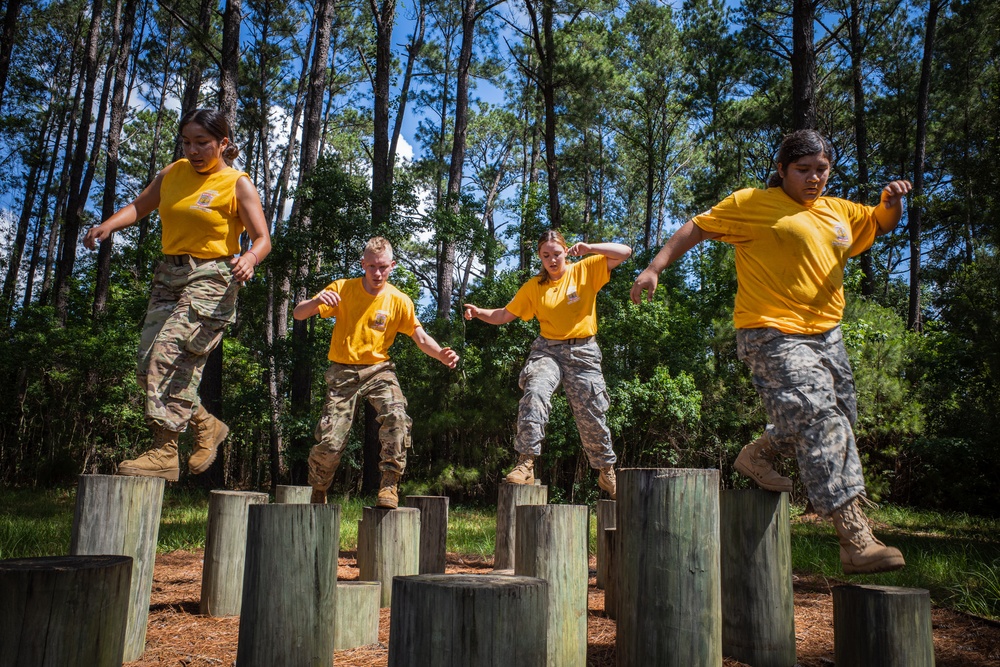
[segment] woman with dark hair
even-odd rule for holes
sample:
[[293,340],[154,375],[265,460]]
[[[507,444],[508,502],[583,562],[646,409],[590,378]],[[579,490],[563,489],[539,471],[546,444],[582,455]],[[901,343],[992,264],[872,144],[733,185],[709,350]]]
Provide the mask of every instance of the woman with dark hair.
[[833,157],[830,143],[814,130],[800,130],[785,137],[777,155],[777,172],[766,189],[742,189],[709,210],[688,221],[672,236],[636,280],[631,291],[632,301],[639,304],[645,291],[651,301],[661,271],[702,240],[717,240],[735,245],[738,286],[734,313],[738,356],[748,365],[770,421],[761,437],[742,448],[734,467],[767,491],[792,491],[792,481],[776,472],[772,462],[781,454],[795,455],[805,491],[818,513],[832,518],[839,537],[842,566],[846,573],[869,573],[893,570],[905,566],[901,552],[874,539],[861,506],[866,491],[853,429],[857,411],[853,379],[840,328],[844,305],[843,274],[848,259],[869,249],[876,236],[891,232],[902,218],[902,197],[912,189],[908,181],[896,180],[883,187],[879,206],[870,207],[823,195]]
[[[597,330],[596,294],[610,280],[610,271],[631,256],[631,247],[615,243],[578,243],[569,248],[559,231],[548,230],[537,244],[542,266],[540,272],[523,285],[505,308],[483,309],[465,303],[464,319],[479,319],[494,325],[506,324],[518,317],[526,321],[537,317],[540,323],[540,335],[533,343],[519,382],[524,393],[519,405],[516,447],[520,459],[505,480],[511,484],[532,484],[534,480],[534,459],[541,454],[541,443],[549,416],[552,395],[561,383],[578,427],[584,451],[592,468],[599,470],[598,485],[615,499],[616,479],[613,467],[616,460],[605,418],[609,402],[601,366],[602,354],[594,338]],[[566,257],[589,255],[581,261],[568,265]]]
[[[198,475],[209,468],[230,429],[201,406],[197,392],[206,359],[222,338],[224,327],[234,319],[236,298],[240,284],[252,278],[256,268],[271,250],[269,232],[258,194],[247,174],[229,166],[238,153],[225,116],[217,110],[199,109],[185,115],[180,124],[184,158],[165,167],[135,200],[87,232],[83,244],[92,251],[116,231],[131,225],[157,208],[160,214],[164,260],[157,267],[139,345],[137,379],[145,397],[145,415],[154,433],[153,448],[135,459],[120,463],[118,474],[152,476],[174,481],[179,479],[178,436],[191,422],[195,432],[195,445],[188,462],[190,472]],[[253,246],[239,256],[241,231],[246,230]]]

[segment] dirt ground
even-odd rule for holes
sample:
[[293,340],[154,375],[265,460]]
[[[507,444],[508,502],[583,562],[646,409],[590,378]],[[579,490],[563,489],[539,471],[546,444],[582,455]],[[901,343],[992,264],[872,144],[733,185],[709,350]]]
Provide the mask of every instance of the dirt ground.
[[[203,552],[177,552],[157,556],[145,651],[141,660],[125,664],[134,667],[166,666],[183,667],[233,666],[237,653],[239,621],[238,617],[216,618],[198,615]],[[935,607],[932,617],[937,667],[977,667],[1000,666],[1000,624]],[[833,613],[831,587],[835,583],[817,578],[795,577],[795,620],[798,662],[803,667],[829,667],[833,666]],[[593,575],[590,580],[587,667],[612,667],[615,663],[616,624],[604,616],[604,592],[596,588]],[[389,608],[381,609],[379,644],[334,653],[336,667],[382,667],[388,663]],[[484,573],[492,571],[491,563],[448,554],[447,573]],[[358,573],[353,552],[340,557],[338,575],[341,580],[357,579]],[[726,658],[725,667],[736,667],[745,664]],[[591,558],[591,570],[597,564]]]

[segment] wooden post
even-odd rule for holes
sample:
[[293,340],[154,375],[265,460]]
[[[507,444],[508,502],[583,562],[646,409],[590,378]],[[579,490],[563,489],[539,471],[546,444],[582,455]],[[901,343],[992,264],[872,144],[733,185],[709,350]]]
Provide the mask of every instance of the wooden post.
[[549,601],[547,619],[547,664],[551,667],[585,667],[587,647],[587,614],[589,570],[588,563],[588,531],[589,507],[581,505],[524,505],[517,508],[515,568],[515,575],[535,577],[546,580],[549,585]]
[[73,665],[92,667],[118,667],[122,665],[128,619],[132,557],[118,555],[96,555],[31,558],[0,561],[0,663],[5,667],[59,667]]
[[541,579],[517,576],[452,574],[407,576],[394,578],[388,658],[388,667],[503,667],[509,665],[520,667],[544,667],[546,663],[546,616],[548,601],[548,583]]
[[420,510],[412,508],[400,508],[392,510],[364,507],[358,535],[358,553],[359,581],[381,581],[380,604],[383,608],[391,605],[392,581],[395,576],[415,575],[419,573]]
[[237,667],[273,667],[279,665],[311,665],[329,667],[333,661],[339,539],[340,507],[335,505],[269,504],[249,507],[246,560],[236,663]]
[[617,532],[616,528],[605,528],[605,557],[607,562],[604,595],[605,616],[613,620],[617,620],[617,597],[618,585],[617,580],[618,576],[617,571]]
[[833,588],[834,623],[834,657],[836,665],[857,665],[867,667],[931,667],[935,666],[929,591],[922,589],[868,585],[840,585]]
[[606,588],[607,569],[606,542],[606,529],[615,527],[615,512],[616,500],[598,500],[596,504],[597,527],[596,532],[597,551],[596,556],[597,567],[596,572],[596,587],[600,589]]
[[539,485],[520,485],[503,482],[499,486],[497,520],[494,557],[494,570],[512,569],[514,565],[516,515],[515,508],[521,505],[543,505],[547,503],[547,486]]
[[308,486],[277,485],[275,489],[275,504],[309,504],[311,500],[312,488]]
[[79,478],[70,549],[70,555],[125,555],[133,559],[129,599],[128,621],[123,658],[126,662],[138,660],[144,652],[154,565],[165,482],[161,478],[133,476],[81,475]]
[[722,667],[719,529],[718,470],[678,469],[625,469],[618,472],[617,516],[617,629],[616,652],[618,667],[656,665],[660,667]]
[[259,504],[267,504],[269,499],[266,493],[213,490],[210,495],[200,601],[200,613],[209,616],[234,616],[239,614],[241,608],[249,506]]
[[444,574],[446,567],[446,554],[449,500],[448,496],[407,496],[405,500],[406,506],[418,509],[420,513],[420,539],[419,574]]
[[378,643],[380,600],[380,582],[358,581],[338,581],[337,586],[336,613],[334,628],[334,650],[338,651]]
[[794,667],[796,659],[788,494],[753,489],[749,490],[725,490],[720,493],[720,532],[722,619],[722,649],[724,655],[758,667]]

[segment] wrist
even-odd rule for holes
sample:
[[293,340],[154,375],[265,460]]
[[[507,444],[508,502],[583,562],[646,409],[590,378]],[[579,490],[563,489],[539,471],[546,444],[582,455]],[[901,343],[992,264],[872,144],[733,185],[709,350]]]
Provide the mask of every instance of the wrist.
[[253,249],[247,249],[246,253],[252,255],[255,261],[254,265],[254,269],[255,268],[259,265],[260,261],[259,257],[254,253]]

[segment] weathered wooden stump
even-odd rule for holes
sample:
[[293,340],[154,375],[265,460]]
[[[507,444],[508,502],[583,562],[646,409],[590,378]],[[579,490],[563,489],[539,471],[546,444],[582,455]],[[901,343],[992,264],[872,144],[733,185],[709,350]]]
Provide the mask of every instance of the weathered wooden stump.
[[376,581],[338,581],[337,586],[336,613],[334,628],[334,650],[338,651],[373,644],[378,642],[381,583]]
[[547,617],[547,664],[551,666],[582,667],[586,665],[587,640],[588,564],[588,530],[589,508],[582,505],[522,505],[517,508],[515,563],[515,574],[543,579],[549,583],[549,601]]
[[109,667],[122,665],[128,619],[132,557],[118,555],[93,555],[0,560],[0,664],[4,667],[62,667],[66,666]]
[[758,667],[793,667],[796,659],[788,494],[754,489],[750,490],[725,490],[720,493],[720,526],[722,621],[722,649],[724,655]]
[[249,507],[258,504],[267,504],[269,499],[266,493],[213,490],[210,495],[199,612],[209,616],[234,616],[239,614],[241,609]]
[[834,656],[836,665],[847,667],[933,667],[935,663],[931,617],[931,604],[928,590],[922,589],[868,585],[841,585],[833,587],[834,622]]
[[400,508],[392,510],[365,507],[359,524],[358,551],[359,581],[378,581],[382,583],[380,594],[380,606],[385,607],[391,604],[393,577],[419,574],[419,546],[421,527],[420,510],[412,508]]
[[162,478],[100,475],[81,475],[79,479],[70,550],[70,555],[124,555],[132,558],[128,619],[123,657],[126,662],[138,660],[144,652],[154,564],[165,482]]
[[397,576],[393,581],[394,592],[391,612],[388,667],[542,667],[546,665],[546,618],[548,602],[548,583],[533,577],[457,574],[433,575]]
[[331,505],[271,504],[251,506],[249,510],[246,557],[236,665],[240,667],[273,667],[279,665],[304,665],[329,667],[333,661],[339,539],[340,507]]
[[606,586],[607,570],[607,558],[606,554],[607,546],[606,540],[607,534],[606,529],[615,527],[615,512],[616,500],[598,500],[596,506],[597,525],[596,530],[596,587],[603,590]]
[[311,500],[312,490],[310,486],[277,485],[275,488],[275,504],[309,504]]
[[620,667],[655,665],[659,667],[718,667],[722,665],[719,531],[718,470],[676,469],[625,469],[618,472],[617,535],[617,662]]
[[516,518],[515,507],[523,505],[545,505],[547,501],[547,486],[537,485],[520,485],[503,482],[499,486],[497,520],[494,557],[494,569],[499,570],[514,568],[514,563],[516,532]]
[[405,502],[408,507],[420,510],[420,537],[419,574],[444,574],[446,567],[446,552],[448,525],[449,498],[445,496],[407,496]]
[[618,616],[617,611],[618,579],[617,568],[617,528],[606,528],[604,532],[605,548],[605,558],[607,563],[604,593],[605,614],[609,619],[616,620]]

